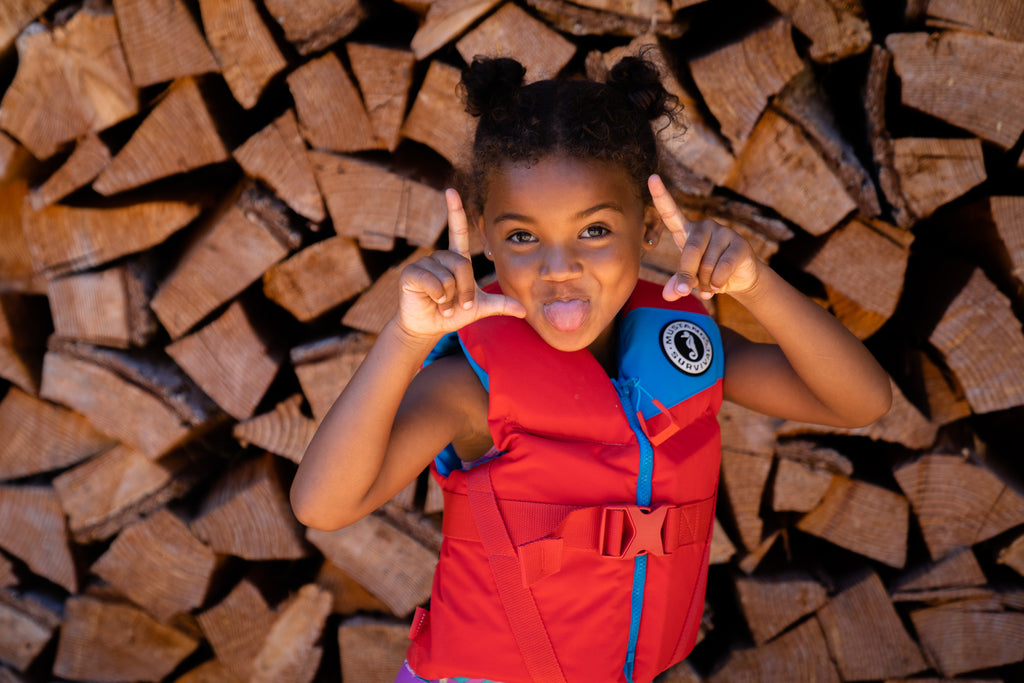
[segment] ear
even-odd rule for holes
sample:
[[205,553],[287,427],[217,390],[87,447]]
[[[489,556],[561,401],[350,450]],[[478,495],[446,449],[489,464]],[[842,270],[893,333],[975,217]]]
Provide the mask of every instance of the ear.
[[476,215],[472,220],[477,230],[484,252],[487,259],[493,261],[492,251],[484,226],[484,221],[482,215]]
[[644,215],[644,230],[642,248],[645,250],[653,249],[658,243],[664,225],[657,210],[652,204],[645,208]]

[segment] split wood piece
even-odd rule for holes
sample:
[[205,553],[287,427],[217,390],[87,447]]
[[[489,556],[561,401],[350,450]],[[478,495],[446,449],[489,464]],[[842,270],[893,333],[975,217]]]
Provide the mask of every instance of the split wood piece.
[[805,68],[792,43],[792,26],[787,19],[778,19],[737,41],[688,62],[691,74],[708,108],[720,124],[722,134],[730,141],[734,152],[738,154],[743,148],[771,97],[781,91],[788,82]]
[[199,5],[205,36],[220,65],[223,76],[236,101],[246,109],[250,109],[256,105],[268,84],[275,76],[287,67],[287,61],[277,46],[271,33],[261,16],[254,0],[200,0]]
[[191,222],[200,213],[200,205],[190,202],[169,200],[165,201],[145,201],[125,206],[113,206],[109,208],[89,208],[54,205],[35,211],[26,207],[23,216],[23,231],[36,271],[51,276],[89,268],[156,246]]
[[774,339],[743,305],[727,294],[715,296],[715,319],[718,325],[729,329],[756,343],[775,343]]
[[266,9],[284,31],[286,40],[293,45],[302,56],[320,51],[337,42],[354,31],[366,16],[366,10],[360,0],[304,0],[298,3],[291,0],[265,0]]
[[446,159],[457,168],[469,168],[468,156],[476,125],[475,119],[468,113],[459,98],[457,86],[461,78],[461,70],[435,59],[430,64],[417,96],[401,130],[402,136],[427,145]]
[[857,202],[859,214],[866,217],[877,217],[881,212],[877,190],[871,178],[859,160],[853,146],[844,139],[837,125],[831,102],[818,82],[813,69],[805,68],[787,84],[773,101],[771,106],[801,127],[843,184],[847,192]]
[[347,42],[345,46],[351,67],[363,96],[365,106],[377,138],[383,142],[388,151],[394,152],[401,139],[400,130],[405,114],[410,90],[412,86],[415,55],[407,50],[352,42]]
[[989,197],[991,214],[1009,261],[1011,271],[1019,284],[1024,285],[1024,198],[1008,196]]
[[[49,312],[48,299],[34,295],[46,293],[45,279],[25,287],[14,283],[15,279],[23,283],[32,282],[27,246],[23,240],[16,240],[12,242],[2,241],[4,248],[0,250],[0,376],[32,394],[38,394],[43,355],[47,338],[52,332],[52,323]],[[2,269],[11,262],[4,263],[4,253],[7,249],[22,252],[14,257],[25,265],[24,271],[19,265],[16,269],[29,275],[23,281],[18,275],[9,280],[5,278]],[[6,205],[3,188],[0,188],[0,240],[4,240],[6,223],[3,211]],[[13,215],[20,220],[20,211]],[[19,228],[16,236],[22,236]],[[21,190],[26,189],[22,183]]]
[[976,269],[967,283],[947,308],[942,318],[928,339],[943,355],[946,364],[956,376],[974,413],[985,413],[1024,405],[1024,334],[1019,320],[1014,317],[1010,301],[985,275],[981,269]]
[[54,633],[60,625],[60,617],[38,601],[28,597],[19,597],[11,591],[0,590],[0,661],[13,666],[16,670],[25,672],[39,656],[52,639]]
[[[673,8],[668,2],[662,1],[657,3],[655,11],[650,14],[639,15],[629,10],[625,14],[582,7],[578,3],[567,0],[527,0],[527,4],[533,7],[552,28],[568,35],[596,35],[601,36],[614,35],[635,37],[650,33],[674,39],[682,36],[687,27],[686,23],[674,18]],[[626,8],[637,4],[618,1],[614,5],[620,8]]]
[[276,238],[271,228],[258,213],[250,210],[244,195],[201,222],[175,265],[163,280],[153,297],[150,306],[172,339],[178,339],[221,305],[238,295],[259,278],[270,267],[288,254],[288,249]]
[[190,525],[193,533],[217,552],[252,560],[297,559],[305,557],[308,553],[303,540],[303,529],[292,513],[287,491],[279,473],[275,457],[269,453],[234,466],[223,474],[204,500],[196,517]]
[[910,506],[906,498],[896,493],[867,482],[835,475],[820,505],[799,520],[796,526],[802,531],[894,568],[902,568],[906,561]]
[[0,547],[21,560],[36,574],[49,580],[71,593],[77,593],[78,581],[68,542],[64,515],[58,498],[53,488],[47,485],[5,486],[0,486]]
[[525,83],[555,77],[573,57],[576,51],[575,45],[516,5],[508,2],[456,42],[456,48],[467,64],[472,62],[477,55],[491,57],[512,57],[526,68]]
[[970,546],[993,537],[1024,522],[1024,498],[1011,489],[991,471],[955,455],[928,454],[894,470],[895,478],[912,505],[931,557],[936,561],[957,549]]
[[769,109],[764,112],[743,148],[725,186],[775,210],[811,234],[818,235],[826,233],[858,207],[855,202],[801,129]]
[[756,648],[733,649],[726,657],[723,666],[717,670],[707,679],[708,683],[729,683],[733,681],[760,681],[766,683],[773,681],[815,681],[819,683],[839,683],[840,679],[829,653],[829,648],[817,619],[810,618],[777,638]]
[[772,457],[776,447],[775,430],[780,420],[743,407],[731,402],[724,402],[718,415],[721,431],[723,448],[736,452],[768,458]]
[[341,336],[333,337],[309,343],[292,349],[290,356],[297,377],[317,423],[321,421],[354,374],[373,344],[376,336],[360,332],[351,332]]
[[780,458],[776,469],[772,493],[772,507],[773,511],[810,512],[819,504],[831,486],[834,473],[826,469],[787,458]]
[[398,503],[396,500],[401,493],[383,504],[379,509],[380,513],[394,526],[402,532],[417,541],[433,553],[439,554],[443,537],[439,520],[428,518],[419,511]]
[[622,57],[642,54],[657,65],[661,73],[661,80],[666,90],[678,99],[679,110],[675,111],[675,119],[660,120],[654,123],[659,135],[664,163],[662,172],[674,187],[691,194],[710,195],[714,185],[723,184],[735,161],[725,142],[714,127],[708,123],[703,113],[704,108],[676,76],[676,67],[662,45],[653,35],[643,35],[631,41],[628,46],[612,49],[605,53],[593,52],[586,57],[587,76],[594,80],[605,81],[610,70]]
[[207,661],[175,679],[174,683],[242,683],[241,680],[234,676],[227,667],[215,659]]
[[54,4],[54,0],[4,0],[0,5],[0,53],[6,52],[20,32],[46,11],[49,6]]
[[6,134],[0,131],[0,184],[6,184],[18,178],[23,178],[32,174],[26,172],[27,168],[35,165],[35,161],[30,153],[23,146]]
[[673,666],[660,674],[657,679],[658,683],[700,683],[704,680],[701,676],[689,661],[685,660]]
[[248,680],[254,683],[278,683],[282,681],[293,681],[297,683],[312,683],[322,658],[323,650],[319,645],[325,624],[332,607],[332,595],[315,584],[308,584],[300,587],[295,595],[278,608],[276,618],[265,639],[263,646],[253,661],[252,672]]
[[729,537],[722,525],[716,516],[714,520],[713,532],[709,554],[709,563],[711,565],[728,563],[736,553],[736,546]]
[[374,334],[379,334],[389,320],[393,318],[398,308],[399,279],[402,271],[406,266],[432,253],[433,249],[422,247],[417,249],[402,262],[390,268],[376,280],[372,286],[359,297],[342,318],[342,325]]
[[926,33],[893,33],[886,37],[885,44],[894,56],[894,67],[901,80],[901,100],[903,104],[963,128],[980,137],[1004,148],[1011,148],[1024,130],[1024,111],[1019,106],[1024,90],[1024,44],[974,33],[951,31],[933,35]]
[[0,683],[27,683],[27,679],[23,677],[17,672],[5,666],[0,665]]
[[142,611],[130,606],[105,602],[87,597],[72,597],[65,604],[64,620],[61,629],[53,671],[57,676],[74,680],[121,681],[161,681],[198,647],[198,641],[173,628],[160,624]]
[[186,423],[164,400],[107,368],[66,354],[49,351],[44,358],[41,397],[65,405],[82,414],[100,431],[133,446],[152,459],[160,457],[192,438],[198,429]]
[[73,274],[49,280],[48,297],[56,336],[124,349],[145,346],[157,331],[158,325],[149,305],[151,293],[155,287],[155,270],[151,258],[133,258],[108,268]]
[[408,624],[365,617],[357,617],[343,622],[340,626],[338,632],[342,679],[370,683],[391,683],[402,668],[409,643],[409,629]]
[[930,447],[935,441],[939,426],[927,418],[906,397],[894,381],[890,377],[890,387],[892,395],[892,403],[888,412],[876,421],[864,427],[854,428],[841,428],[791,421],[786,421],[779,426],[777,434],[781,437],[808,434],[862,436],[874,440],[901,444],[912,449],[922,449]]
[[409,45],[418,61],[422,60],[463,33],[471,25],[499,4],[502,0],[435,0],[429,4],[429,8],[423,21],[412,38]]
[[267,635],[272,629],[276,616],[268,605],[257,587],[247,579],[243,579],[220,602],[196,615],[203,634],[221,663],[240,681],[247,681],[252,674],[253,664],[264,644]]
[[897,138],[893,142],[893,165],[899,180],[899,187],[911,221],[915,222],[931,215],[936,209],[958,197],[985,181],[987,177],[980,139]]
[[372,282],[363,262],[361,252],[355,241],[347,237],[337,235],[309,246],[269,269],[263,276],[263,292],[268,298],[284,308],[301,322],[307,323],[314,320],[330,310],[353,298],[370,286]]
[[[810,259],[804,264],[803,269],[816,277],[829,288],[830,295],[834,292],[842,296],[840,303],[848,301],[850,305],[837,317],[861,339],[868,337],[884,324],[894,313],[902,292],[913,236],[881,221],[862,218],[858,216],[831,232]],[[851,254],[858,254],[856,259],[849,258]]]
[[110,150],[94,132],[79,140],[74,150],[62,166],[41,185],[32,192],[29,198],[33,208],[37,210],[49,205],[65,197],[94,180],[109,163],[111,159]]
[[919,648],[906,630],[890,600],[880,578],[874,572],[867,572],[851,586],[833,597],[827,604],[818,610],[818,618],[843,681],[883,679],[908,676],[928,668]]
[[853,476],[854,468],[851,460],[834,449],[822,446],[814,441],[797,439],[788,439],[777,443],[776,453],[780,460],[789,460],[809,465],[817,469],[824,470],[847,477]]
[[825,587],[802,572],[792,572],[773,576],[755,577],[737,576],[735,588],[748,626],[756,644],[761,645],[774,637],[805,616],[814,612],[824,605],[828,600]]
[[122,48],[117,23],[112,13],[82,10],[75,13],[64,27],[51,31],[28,31],[18,38],[18,69],[0,104],[0,126],[18,140],[38,159],[46,159],[58,152],[63,145],[89,133],[103,130],[136,114],[139,108],[138,93],[132,83]]
[[0,443],[0,480],[13,479],[68,467],[114,447],[117,442],[100,433],[81,415],[73,411],[37,398],[16,387],[11,387],[0,402],[0,432],[5,436]]
[[739,533],[742,545],[749,551],[754,549],[761,543],[764,523],[760,515],[761,501],[772,463],[772,458],[738,452],[723,446],[721,466],[721,476],[728,507]]
[[908,228],[913,225],[914,221],[900,187],[899,175],[895,169],[894,144],[888,126],[886,116],[886,107],[889,73],[892,62],[892,54],[882,46],[877,44],[872,46],[867,78],[863,93],[869,139],[881,189],[891,208],[894,220],[899,227]]
[[862,53],[871,45],[871,29],[860,0],[815,0],[808,2],[797,0],[768,0],[780,13],[789,17],[797,29],[811,40],[808,52],[812,60],[823,63],[834,63],[845,58]]
[[998,552],[997,563],[1008,566],[1024,577],[1024,533]]
[[785,528],[777,529],[766,536],[759,545],[750,551],[740,559],[737,565],[739,569],[748,575],[754,574],[758,567],[774,546],[777,540],[781,538],[784,545],[788,545],[788,534]]
[[[370,515],[340,530],[329,532],[310,529],[306,532],[307,539],[317,547],[327,559],[352,577],[371,593],[387,605],[395,615],[403,618],[411,614],[415,607],[424,603],[430,595],[433,573],[437,563],[437,554],[401,532],[376,515]],[[379,567],[391,567],[393,571],[381,572]]]
[[295,394],[275,406],[273,410],[237,423],[232,430],[233,437],[244,447],[255,446],[286,458],[297,464],[301,461],[305,451],[317,428],[317,422],[304,414],[300,408],[304,397],[300,394]]
[[359,93],[339,59],[332,51],[308,62],[292,71],[287,77],[287,84],[294,100],[301,134],[311,147],[339,152],[351,152],[380,149],[385,146],[376,136],[371,122]]
[[984,587],[988,581],[975,555],[969,547],[951,553],[937,562],[930,562],[914,568],[893,580],[889,586],[893,601],[919,600],[930,591],[941,589],[954,589]]
[[177,79],[212,72],[219,72],[220,68],[187,6],[180,0],[112,0],[133,82],[139,88]]
[[218,131],[216,123],[195,79],[190,77],[173,82],[138,127],[132,136],[92,185],[94,190],[107,196],[142,186],[156,180],[184,173],[230,159],[230,155]]
[[333,612],[342,615],[353,615],[360,612],[367,612],[390,613],[389,607],[370,593],[351,577],[331,563],[324,561],[317,575],[316,583],[333,595]]
[[19,583],[19,579],[15,573],[13,564],[2,554],[0,554],[0,588],[4,588],[14,586]]
[[208,324],[168,345],[165,351],[219,407],[237,420],[251,417],[279,370],[283,354],[276,348],[263,330],[257,328],[257,324],[262,322],[246,311],[242,303],[236,300],[219,316]]
[[291,108],[232,152],[234,158],[250,177],[259,179],[272,189],[276,195],[297,213],[317,223],[322,222],[326,217],[323,203],[303,139],[300,133],[294,112]]
[[318,183],[326,199],[327,206],[337,235],[358,238],[361,248],[391,252],[395,238],[402,238],[414,246],[428,247],[434,245],[447,224],[447,211],[443,193],[430,186],[391,172],[374,164],[323,153],[312,153]]
[[917,355],[920,370],[921,380],[927,404],[926,408],[931,421],[935,425],[941,426],[969,416],[971,412],[970,407],[963,393],[939,366],[924,352],[920,351]]
[[926,24],[931,27],[956,30],[973,30],[987,33],[999,38],[1024,42],[1024,3],[1019,0],[1010,0],[994,4],[979,0],[928,0],[925,17]]
[[1024,613],[1005,611],[974,610],[969,607],[959,609],[953,605],[912,611],[910,617],[919,636],[922,648],[944,676],[951,677],[967,672],[991,668],[1014,663],[1024,660],[1024,649],[1020,646],[1024,639]]
[[209,589],[212,575],[216,567],[217,559],[213,551],[193,536],[185,524],[167,509],[162,509],[148,517],[125,528],[115,539],[106,552],[91,565],[90,571],[103,579],[114,589],[161,622],[166,624],[171,618],[201,605]]
[[153,511],[189,490],[198,477],[197,467],[190,468],[190,453],[180,450],[154,461],[129,446],[122,444],[57,476],[52,482],[68,521],[68,527],[76,544],[85,544],[106,540],[140,517]]

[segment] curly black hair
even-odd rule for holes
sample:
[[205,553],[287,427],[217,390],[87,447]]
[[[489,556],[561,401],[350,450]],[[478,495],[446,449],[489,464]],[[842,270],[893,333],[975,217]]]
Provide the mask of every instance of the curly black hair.
[[623,168],[634,182],[639,196],[648,202],[647,178],[657,170],[657,143],[651,122],[664,115],[673,116],[679,101],[663,87],[657,66],[640,56],[623,58],[610,71],[606,82],[568,78],[543,80],[524,85],[525,68],[515,59],[477,57],[463,70],[460,88],[467,112],[479,119],[474,141],[468,193],[469,206],[481,213],[489,172],[507,162],[533,164],[548,155],[559,154],[582,160],[590,159],[613,163]]

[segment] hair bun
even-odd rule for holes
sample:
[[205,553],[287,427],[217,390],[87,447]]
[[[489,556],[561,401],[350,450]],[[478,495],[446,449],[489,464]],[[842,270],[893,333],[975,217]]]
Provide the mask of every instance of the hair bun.
[[522,85],[526,70],[517,60],[509,58],[489,58],[478,56],[463,70],[461,86],[467,112],[474,116],[486,116],[503,110],[514,98],[516,93]]
[[671,114],[675,99],[665,88],[661,80],[659,71],[653,63],[640,57],[625,57],[612,67],[607,79],[607,84],[623,93],[631,103],[651,121],[665,114]]

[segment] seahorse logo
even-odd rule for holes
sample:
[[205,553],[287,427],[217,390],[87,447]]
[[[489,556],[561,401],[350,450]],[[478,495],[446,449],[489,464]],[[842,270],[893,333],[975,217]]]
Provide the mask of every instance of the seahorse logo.
[[703,329],[694,323],[686,320],[678,320],[669,323],[662,328],[660,335],[662,349],[665,355],[674,366],[685,374],[696,376],[705,373],[710,366],[713,358],[713,347],[709,336]]

